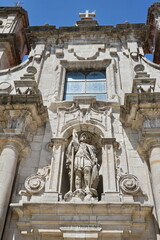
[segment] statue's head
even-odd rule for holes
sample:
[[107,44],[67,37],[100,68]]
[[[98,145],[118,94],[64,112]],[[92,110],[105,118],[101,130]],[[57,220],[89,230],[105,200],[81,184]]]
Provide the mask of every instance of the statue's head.
[[89,140],[89,135],[85,132],[83,132],[80,136],[79,141],[82,142],[87,143]]

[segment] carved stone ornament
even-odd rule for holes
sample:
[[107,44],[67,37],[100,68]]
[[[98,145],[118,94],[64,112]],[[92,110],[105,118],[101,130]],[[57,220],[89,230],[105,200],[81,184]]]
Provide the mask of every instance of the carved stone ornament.
[[105,48],[104,44],[94,44],[94,46],[89,44],[84,44],[82,45],[69,45],[68,51],[71,52],[73,52],[75,57],[79,60],[90,60],[97,59],[98,55],[99,57],[100,52],[102,52],[106,49]]
[[[36,82],[31,79],[32,80],[25,80],[23,76],[23,80],[19,81],[14,81],[15,86],[16,94],[20,95],[24,94],[22,95],[33,95],[38,93],[37,85]],[[29,75],[28,77],[33,77],[31,76],[35,77],[33,75]]]
[[128,194],[134,195],[135,194],[139,191],[140,191],[140,189],[139,182],[137,177],[131,174],[128,174],[121,176],[119,184],[120,185],[120,189],[121,189],[123,193]]
[[46,151],[51,152],[53,148],[53,142],[48,142],[45,147]]
[[32,175],[28,177],[25,181],[25,187],[26,191],[30,194],[35,194],[39,193],[44,189],[45,185],[45,178],[41,176],[36,175]]
[[134,68],[135,73],[136,72],[139,72],[144,71],[145,68],[144,65],[141,64],[137,64]]
[[39,169],[37,173],[30,176],[26,179],[24,185],[26,190],[22,190],[18,193],[21,195],[29,195],[38,194],[43,192],[45,187],[45,184],[48,178],[50,170],[50,166],[47,166],[41,169]]
[[11,92],[11,88],[12,88],[10,83],[6,82],[1,82],[0,85],[0,94],[9,94]]
[[37,72],[37,69],[33,66],[29,66],[27,69],[28,74],[29,73],[32,73],[34,76]]

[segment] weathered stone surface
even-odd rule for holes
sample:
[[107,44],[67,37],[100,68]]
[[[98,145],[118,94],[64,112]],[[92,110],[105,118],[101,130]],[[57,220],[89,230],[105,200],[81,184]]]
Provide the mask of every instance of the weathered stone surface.
[[[148,25],[126,23],[115,26],[99,26],[94,18],[94,13],[87,12],[81,15],[82,19],[74,27],[62,27],[58,29],[54,26],[28,26],[27,13],[20,7],[12,7],[0,8],[0,68],[5,70],[0,71],[0,217],[0,232],[2,240],[39,240],[53,239],[60,240],[79,239],[144,240],[159,240],[160,214],[159,194],[160,190],[159,170],[160,128],[160,72],[159,59],[159,20],[160,16],[159,3],[154,3],[149,10]],[[66,78],[68,72],[72,73],[79,72],[84,76],[77,88],[76,83],[80,80],[72,78],[69,90],[75,92],[72,100],[65,102],[66,84]],[[89,73],[95,76],[97,72],[106,74],[106,80],[97,82],[96,78],[86,78]],[[98,100],[97,95],[103,92],[102,82],[106,84],[107,94],[107,100]],[[144,53],[151,52],[154,48],[154,64],[144,57]],[[31,48],[28,58],[24,63],[17,65],[22,56]],[[16,31],[8,32],[16,18],[20,26]],[[88,90],[81,93],[80,88],[84,82]],[[86,142],[80,140],[84,133],[88,136]],[[16,40],[17,34],[21,35],[24,31],[24,36]],[[72,172],[69,167],[72,159]],[[24,50],[18,52],[19,47]]]

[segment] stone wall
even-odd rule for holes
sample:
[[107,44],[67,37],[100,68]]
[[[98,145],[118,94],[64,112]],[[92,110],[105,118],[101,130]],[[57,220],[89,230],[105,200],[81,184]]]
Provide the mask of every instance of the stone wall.
[[[146,38],[149,28],[144,24],[119,24],[115,27],[111,26],[99,26],[96,20],[83,18],[75,27],[64,27],[57,29],[53,26],[28,27],[25,31],[28,43],[29,41],[32,47],[27,60],[19,65],[9,69],[6,63],[6,70],[0,70],[0,154],[0,189],[1,193],[0,206],[1,235],[3,240],[48,239],[139,239],[158,240],[160,219],[159,210],[159,127],[160,118],[159,109],[159,90],[160,86],[159,65],[151,62],[144,57]],[[99,101],[93,96],[77,96],[71,101],[63,101],[65,89],[66,73],[70,71],[102,71],[106,71],[107,101]],[[94,187],[87,185],[86,175],[93,171],[93,166],[82,167],[80,178],[74,165],[67,166],[68,160],[72,157],[72,161],[77,158],[76,141],[82,146],[83,152],[86,151],[90,160],[94,158],[96,162]],[[81,135],[85,133],[88,138],[85,143],[81,139]],[[79,180],[84,187],[77,188]]]

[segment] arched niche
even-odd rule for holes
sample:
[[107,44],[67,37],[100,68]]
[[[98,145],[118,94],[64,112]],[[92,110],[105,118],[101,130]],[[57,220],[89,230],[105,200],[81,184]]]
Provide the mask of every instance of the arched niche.
[[101,200],[101,196],[103,192],[103,185],[102,166],[102,146],[101,141],[103,137],[104,134],[103,133],[100,129],[95,126],[88,124],[78,124],[80,125],[75,125],[66,129],[65,130],[62,137],[66,139],[66,145],[63,162],[62,176],[61,186],[60,191],[62,194],[62,199],[64,199],[64,195],[69,191],[70,185],[69,181],[68,170],[66,166],[66,160],[67,158],[66,153],[68,146],[70,143],[72,139],[72,134],[74,128],[77,132],[78,136],[78,139],[80,135],[85,132],[86,133],[89,135],[89,144],[94,146],[96,149],[96,156],[98,160],[99,167],[99,181],[97,189],[98,194],[98,198],[99,202]]
[[105,137],[104,128],[103,126],[98,125],[98,122],[97,124],[96,120],[94,124],[90,123],[86,124],[85,122],[85,124],[79,123],[74,123],[73,125],[72,121],[69,125],[67,123],[62,129],[62,137],[68,139],[72,134],[73,129],[74,129],[78,132],[85,131],[87,131],[93,134],[95,134],[100,138],[98,138],[99,140],[104,137]]

